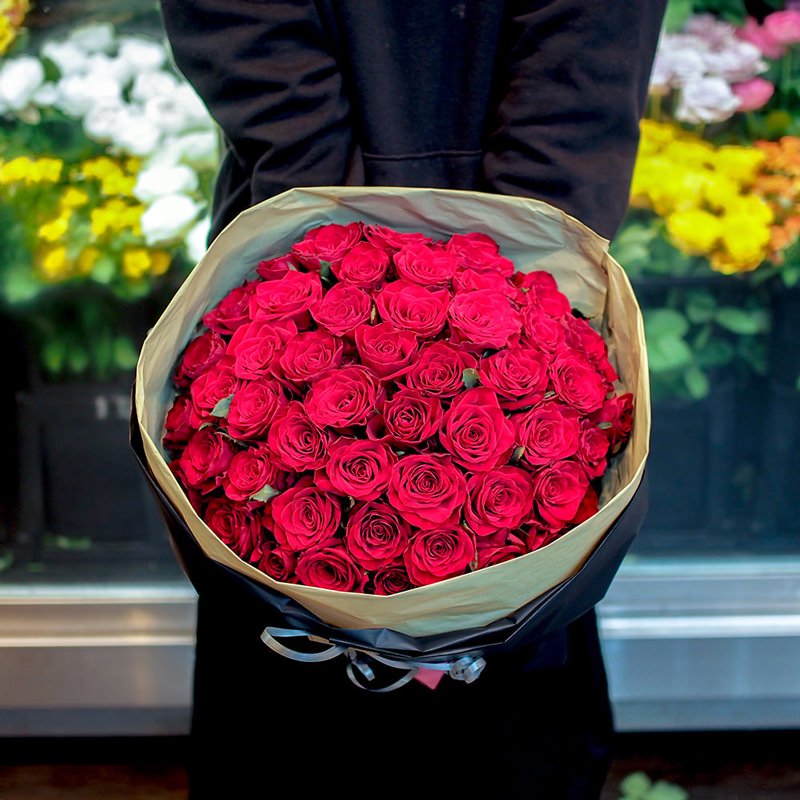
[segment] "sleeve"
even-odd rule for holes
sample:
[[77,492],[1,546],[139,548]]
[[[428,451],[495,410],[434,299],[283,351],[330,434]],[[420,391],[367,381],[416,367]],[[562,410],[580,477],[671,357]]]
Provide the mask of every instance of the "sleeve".
[[229,186],[222,192],[239,193],[239,207],[246,207],[295,186],[336,185],[345,182],[353,155],[349,105],[343,91],[341,75],[312,0],[160,0],[161,14],[176,66],[197,91],[224,134],[228,152],[227,183],[247,182],[249,186]]
[[487,191],[538,197],[571,214],[605,237],[612,238],[621,223],[628,206],[630,182],[639,138],[639,125],[647,95],[649,79],[666,4],[665,0],[590,2],[582,0],[510,0],[502,63],[496,86],[501,87],[489,117],[481,176]]

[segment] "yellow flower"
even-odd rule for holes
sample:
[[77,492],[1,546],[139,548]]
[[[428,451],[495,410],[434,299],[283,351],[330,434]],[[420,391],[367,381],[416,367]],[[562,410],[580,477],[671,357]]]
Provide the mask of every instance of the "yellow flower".
[[38,236],[50,243],[55,242],[64,237],[67,232],[69,227],[69,222],[73,212],[69,209],[68,208],[55,218],[41,225],[38,230]]
[[774,221],[775,215],[769,204],[760,197],[753,194],[742,194],[731,198],[725,207],[725,214],[738,218],[751,220],[751,224],[767,227]]
[[90,215],[91,232],[97,239],[109,233],[113,233],[128,229],[137,234],[141,232],[140,220],[145,208],[141,204],[129,205],[123,200],[118,198],[112,198],[100,206],[91,210]]
[[81,166],[81,171],[84,177],[100,180],[101,191],[104,195],[111,196],[116,195],[131,196],[136,183],[136,176],[140,163],[138,159],[130,158],[121,163],[107,156],[100,156],[83,162]]
[[17,31],[8,18],[0,14],[0,55],[4,55],[8,50],[17,37]]
[[729,207],[733,203],[740,197],[740,187],[736,182],[725,175],[713,172],[707,172],[704,182],[703,189],[703,197],[710,207],[716,210],[722,210]]
[[89,197],[86,192],[73,186],[68,186],[61,196],[59,201],[62,208],[77,208],[89,202]]
[[96,248],[91,246],[83,249],[77,259],[76,265],[78,273],[82,275],[86,275],[90,274],[97,260],[100,255],[100,251]]
[[754,270],[767,257],[771,235],[770,227],[755,219],[751,215],[729,214],[723,220],[723,226],[720,238],[722,250],[711,258],[712,268],[726,274]]
[[148,274],[161,275],[168,269],[171,260],[168,252],[161,250],[149,250],[143,247],[127,248],[123,253],[122,262],[122,274],[131,280],[138,280]]
[[712,214],[701,209],[691,209],[679,211],[669,215],[666,220],[667,229],[676,247],[689,254],[701,255],[708,254],[714,248],[722,233],[722,225],[719,218]]
[[756,175],[766,160],[766,154],[757,148],[728,145],[720,147],[716,152],[714,165],[716,169],[723,173],[730,179],[743,186],[749,186],[755,179]]
[[38,263],[39,270],[45,280],[52,282],[57,282],[69,279],[71,271],[66,249],[64,246],[49,247],[43,251]]
[[21,156],[0,164],[0,185],[11,185],[19,183],[29,186],[41,183],[55,183],[60,179],[64,161],[60,159],[47,157],[36,159],[32,159],[26,156]]

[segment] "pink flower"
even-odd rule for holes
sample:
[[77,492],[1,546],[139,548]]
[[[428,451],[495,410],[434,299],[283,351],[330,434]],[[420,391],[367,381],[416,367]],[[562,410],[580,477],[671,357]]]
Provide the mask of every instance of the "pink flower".
[[784,10],[772,13],[766,16],[763,22],[763,30],[777,43],[781,45],[791,45],[800,42],[800,10]]
[[775,39],[773,35],[765,28],[761,26],[755,18],[748,17],[743,27],[737,31],[737,35],[742,39],[755,45],[762,53],[766,57],[772,59],[779,59],[786,53],[786,47],[782,43]]
[[740,103],[737,111],[742,112],[754,111],[764,106],[770,99],[774,93],[775,88],[772,83],[762,78],[752,78],[752,79],[735,84],[731,87],[735,96],[739,99]]

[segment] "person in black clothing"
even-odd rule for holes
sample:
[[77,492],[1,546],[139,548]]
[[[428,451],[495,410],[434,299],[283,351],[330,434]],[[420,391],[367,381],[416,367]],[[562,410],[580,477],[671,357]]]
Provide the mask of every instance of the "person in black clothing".
[[[537,197],[567,212],[610,240],[625,214],[641,118],[666,0],[594,2],[556,0],[161,0],[162,15],[176,65],[193,85],[220,126],[226,144],[213,200],[212,238],[241,211],[286,189],[302,186],[379,185],[442,187]],[[415,681],[393,693],[373,694],[350,684],[340,661],[304,665],[276,655],[259,641],[264,618],[235,575],[200,557],[187,571],[199,594],[189,777],[191,798],[239,798],[336,790],[387,798],[470,796],[551,800],[597,800],[612,758],[613,722],[595,614],[587,613],[561,632],[494,659],[473,685],[444,679],[434,691]]]

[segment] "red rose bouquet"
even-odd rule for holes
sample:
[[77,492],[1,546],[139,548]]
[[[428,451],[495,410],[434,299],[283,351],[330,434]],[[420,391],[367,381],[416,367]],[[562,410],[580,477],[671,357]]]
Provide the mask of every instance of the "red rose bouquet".
[[253,274],[203,315],[200,328],[179,359],[173,378],[178,393],[166,417],[163,444],[172,457],[171,468],[204,523],[240,558],[276,580],[342,591],[389,595],[506,561],[543,547],[595,513],[607,458],[625,445],[631,426],[632,394],[615,392],[617,377],[603,337],[570,303],[548,271],[518,272],[491,236],[479,232],[456,233],[445,239],[358,221],[347,224],[329,223],[312,228],[286,252],[253,265]]
[[244,212],[218,236],[145,340],[137,370],[130,439],[165,513],[183,569],[196,584],[210,572],[231,577],[264,612],[265,623],[346,649],[398,660],[448,661],[539,636],[574,619],[602,598],[644,514],[642,483],[649,445],[650,400],[641,312],[623,270],[607,253],[607,242],[564,213],[536,200],[449,190],[355,187],[294,189]]

